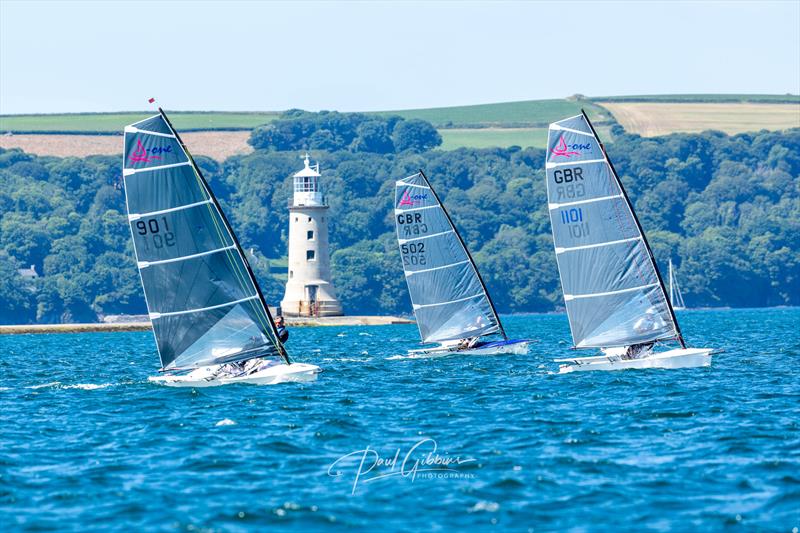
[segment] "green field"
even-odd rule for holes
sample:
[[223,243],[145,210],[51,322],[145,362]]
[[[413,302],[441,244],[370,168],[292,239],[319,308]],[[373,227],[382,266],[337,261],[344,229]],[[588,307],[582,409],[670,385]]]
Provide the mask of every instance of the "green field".
[[522,147],[545,147],[547,138],[547,128],[471,128],[469,129],[440,129],[438,133],[442,136],[443,142],[440,148],[444,150],[450,150],[462,147],[476,148],[505,147],[516,145]]
[[[548,128],[543,128],[454,128],[450,129],[439,129],[443,142],[440,149],[449,150],[463,147],[472,148],[481,148],[519,146],[523,148],[531,147],[538,148],[546,147]],[[600,126],[596,128],[603,142],[612,142],[608,126]]]
[[[154,112],[142,112],[106,113],[25,115],[0,115],[0,132],[29,133],[83,132],[88,133],[120,133],[125,126],[154,114]],[[172,112],[168,115],[176,128],[183,131],[200,130],[220,130],[251,129],[274,120],[280,114],[275,112]]]
[[486,127],[546,127],[551,122],[573,115],[580,114],[583,107],[592,120],[598,122],[609,120],[608,112],[587,100],[575,100],[559,99],[557,100],[537,100],[439,108],[403,110],[379,112],[383,115],[398,115],[408,119],[413,118],[429,121],[438,128],[480,125]]

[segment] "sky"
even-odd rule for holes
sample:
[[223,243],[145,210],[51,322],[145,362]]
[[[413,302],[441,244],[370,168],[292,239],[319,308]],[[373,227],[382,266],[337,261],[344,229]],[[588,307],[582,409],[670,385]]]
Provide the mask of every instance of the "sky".
[[70,1],[0,0],[0,114],[148,110],[147,98],[154,97],[164,108],[176,110],[281,110],[290,109],[357,111],[421,108],[565,97],[577,93],[593,96],[692,93],[800,94],[800,0],[745,2],[587,2],[564,0],[553,2],[376,2],[146,1]]

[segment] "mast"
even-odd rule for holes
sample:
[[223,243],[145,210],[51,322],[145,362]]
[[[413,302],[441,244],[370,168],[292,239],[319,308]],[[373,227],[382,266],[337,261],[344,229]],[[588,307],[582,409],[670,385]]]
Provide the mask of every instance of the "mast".
[[655,260],[653,253],[640,222],[626,191],[612,162],[607,153],[605,148],[584,109],[580,109],[583,117],[593,133],[619,187],[624,199],[628,206],[641,237],[655,271],[662,293],[667,301],[668,309],[674,325],[677,339],[684,350],[686,346],[672,304],[671,300],[667,297],[667,293],[663,278]]
[[428,179],[424,172],[420,168],[419,173],[425,181],[434,197],[440,206],[445,216],[453,229],[456,236],[465,251],[468,258],[475,272],[490,305],[498,325],[501,334],[506,341],[508,337],[504,329],[494,304],[480,273],[470,252],[459,232],[452,220],[446,208]]
[[272,332],[276,341],[281,356],[287,364],[291,364],[288,354],[278,335],[277,329],[259,285],[235,233],[232,228],[217,199],[191,154],[161,107],[158,108],[159,113],[169,127],[178,142],[185,152],[195,172],[203,184],[218,212],[230,235],[248,273],[264,310]]
[[669,299],[671,303],[674,303],[673,272],[672,262],[670,257],[668,264],[669,289]]

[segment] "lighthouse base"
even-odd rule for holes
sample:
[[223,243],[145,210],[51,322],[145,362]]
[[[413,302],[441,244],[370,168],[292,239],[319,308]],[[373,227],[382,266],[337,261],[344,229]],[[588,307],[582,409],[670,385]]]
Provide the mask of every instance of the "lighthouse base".
[[295,301],[293,302],[281,301],[281,311],[284,317],[319,317],[342,316],[344,315],[341,305],[338,301],[306,301]]

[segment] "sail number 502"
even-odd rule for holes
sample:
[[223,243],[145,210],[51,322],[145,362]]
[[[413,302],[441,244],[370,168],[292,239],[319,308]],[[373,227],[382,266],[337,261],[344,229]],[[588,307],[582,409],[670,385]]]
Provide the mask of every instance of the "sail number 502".
[[[139,235],[145,236],[150,235],[152,240],[153,246],[158,249],[162,248],[166,246],[170,247],[176,245],[176,240],[174,235],[170,230],[166,217],[162,217],[145,220],[140,220],[136,222],[136,228]],[[148,243],[150,239],[144,238],[145,246],[149,248]]]
[[425,254],[425,244],[421,242],[418,243],[412,243],[402,244],[400,246],[404,264],[412,266],[421,265],[425,265],[427,262]]

